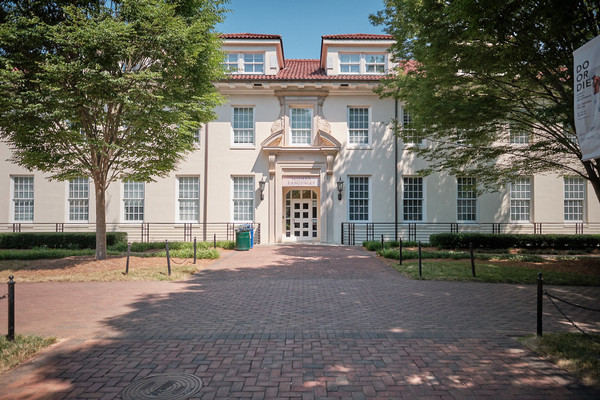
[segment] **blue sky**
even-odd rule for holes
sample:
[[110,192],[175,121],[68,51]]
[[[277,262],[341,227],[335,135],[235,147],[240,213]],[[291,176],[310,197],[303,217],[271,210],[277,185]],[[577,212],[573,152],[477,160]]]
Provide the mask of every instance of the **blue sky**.
[[227,16],[225,22],[217,26],[217,30],[223,33],[250,33],[277,34],[282,36],[285,56],[288,59],[317,59],[320,55],[321,36],[331,34],[356,33],[368,33],[379,34],[384,33],[382,28],[371,25],[368,16],[383,8],[383,0],[231,0],[227,7],[231,11]]

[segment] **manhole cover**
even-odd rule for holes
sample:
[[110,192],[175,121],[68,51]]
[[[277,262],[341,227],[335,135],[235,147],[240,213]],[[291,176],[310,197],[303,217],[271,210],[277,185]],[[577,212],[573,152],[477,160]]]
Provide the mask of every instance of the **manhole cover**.
[[188,374],[158,374],[141,379],[132,383],[123,390],[122,395],[122,400],[153,400],[157,399],[164,400],[185,400],[198,392],[202,387],[202,380],[194,375]]

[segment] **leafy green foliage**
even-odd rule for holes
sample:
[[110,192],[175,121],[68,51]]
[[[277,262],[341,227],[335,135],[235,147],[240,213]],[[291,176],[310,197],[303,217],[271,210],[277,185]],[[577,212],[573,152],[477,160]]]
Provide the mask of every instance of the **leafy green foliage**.
[[[381,250],[381,241],[366,241],[361,244],[369,251],[374,251]],[[384,248],[391,248],[398,247],[400,242],[396,241],[384,241]],[[418,243],[414,241],[403,241],[402,243],[404,247],[414,247],[418,246]],[[426,246],[429,244],[422,244],[422,246]]]
[[[409,148],[431,163],[420,172],[424,174],[443,171],[456,176],[476,177],[479,190],[497,190],[520,174],[528,176],[538,173],[549,172],[583,177],[591,181],[600,202],[600,159],[581,163],[581,152],[575,137],[573,101],[573,51],[600,34],[600,3],[596,0],[584,0],[566,3],[560,0],[535,1],[531,0],[484,0],[446,1],[424,0],[385,0],[385,9],[371,17],[373,22],[384,26],[398,41],[393,50],[401,62],[398,75],[387,80],[378,90],[381,95],[393,97],[405,102],[412,118],[411,125],[427,139],[425,145]],[[510,130],[528,133],[529,143],[516,145],[510,143]]]
[[213,108],[223,101],[212,83],[222,77],[220,41],[213,27],[222,20],[222,0],[139,0],[61,1],[50,2],[34,0],[26,2],[4,2],[0,6],[0,138],[9,141],[13,154],[12,160],[23,167],[47,172],[52,179],[63,180],[79,177],[90,177],[94,180],[97,208],[97,258],[105,258],[105,192],[112,181],[126,179],[146,182],[168,175],[193,147],[194,138],[201,125],[214,117]]
[[451,249],[468,248],[472,243],[474,248],[493,249],[506,249],[511,248],[534,249],[547,249],[560,250],[571,249],[588,250],[600,247],[600,235],[553,235],[547,234],[541,235],[519,234],[489,234],[467,233],[444,233],[430,235],[430,241],[432,245],[440,248]]
[[[26,249],[39,248],[62,249],[94,249],[96,242],[96,233],[7,233],[5,234],[0,234],[0,249]],[[127,233],[121,232],[109,232],[107,235],[107,242],[109,246],[114,246],[127,243]]]

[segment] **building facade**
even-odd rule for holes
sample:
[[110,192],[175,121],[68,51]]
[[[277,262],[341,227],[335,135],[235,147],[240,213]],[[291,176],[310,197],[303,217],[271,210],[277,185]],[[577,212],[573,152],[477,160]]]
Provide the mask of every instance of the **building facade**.
[[[473,178],[439,174],[421,178],[417,171],[427,165],[410,152],[410,148],[427,142],[413,143],[409,136],[395,137],[392,120],[399,121],[405,133],[410,131],[410,116],[401,102],[379,98],[373,90],[394,65],[388,51],[393,42],[391,36],[367,34],[327,35],[322,37],[319,60],[285,59],[282,38],[278,35],[244,34],[224,34],[223,39],[229,78],[215,84],[228,102],[216,109],[217,119],[205,125],[196,138],[196,148],[170,176],[152,183],[122,182],[109,187],[107,202],[108,230],[128,231],[131,240],[204,240],[233,238],[233,231],[239,224],[254,223],[261,242],[273,243],[303,241],[354,244],[366,239],[395,238],[427,240],[429,233],[457,231],[555,233],[600,233],[600,208],[591,187],[583,179],[572,176],[542,175],[520,177],[501,192],[476,196]],[[42,173],[27,171],[7,161],[11,152],[6,144],[0,144],[1,171],[0,176],[0,232],[93,230],[95,211],[93,185],[86,177],[64,182],[49,182]],[[516,144],[528,138],[514,134],[509,137]]]

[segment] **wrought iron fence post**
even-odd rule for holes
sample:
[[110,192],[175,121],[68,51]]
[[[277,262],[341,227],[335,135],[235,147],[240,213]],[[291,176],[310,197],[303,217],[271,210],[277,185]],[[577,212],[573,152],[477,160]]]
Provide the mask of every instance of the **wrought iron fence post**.
[[196,264],[197,258],[197,239],[198,238],[194,237],[194,259],[193,263]]
[[539,271],[537,281],[537,336],[542,338],[542,334],[543,328],[542,329],[543,306],[543,282],[542,273]]
[[422,247],[420,240],[418,243],[418,256],[419,272],[419,276],[421,279],[422,275],[422,262],[421,245]]
[[169,249],[168,240],[165,240],[165,244],[167,260],[168,272],[169,277],[171,274],[171,269],[170,258]]
[[9,276],[8,289],[8,329],[7,340],[12,341],[14,340],[15,332],[15,283],[13,279],[13,275]]
[[402,238],[399,238],[399,265],[402,265],[403,258],[402,255],[402,246],[403,248],[402,242]]
[[126,272],[124,273],[128,274],[129,268],[130,258],[130,254],[131,244],[132,243],[128,242],[127,249],[126,270]]
[[473,243],[470,243],[470,256],[472,271],[472,276],[475,277],[476,277],[475,267],[474,254]]

